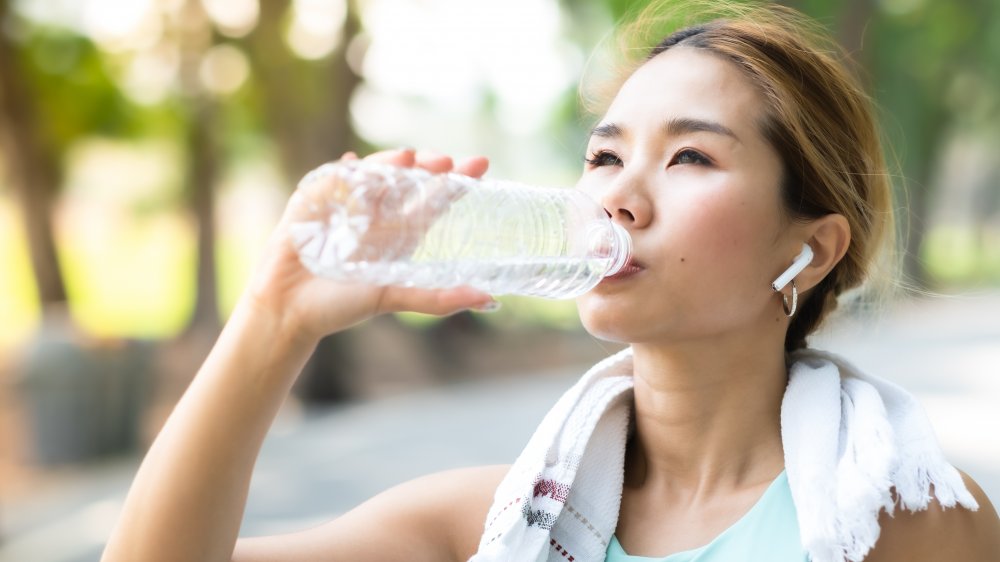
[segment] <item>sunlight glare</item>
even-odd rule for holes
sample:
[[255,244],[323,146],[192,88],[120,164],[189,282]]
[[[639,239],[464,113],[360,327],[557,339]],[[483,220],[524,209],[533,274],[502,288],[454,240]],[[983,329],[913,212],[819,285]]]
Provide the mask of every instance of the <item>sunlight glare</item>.
[[153,45],[158,41],[162,33],[162,24],[152,0],[89,0],[84,7],[83,18],[83,26],[88,35],[108,50],[119,51],[136,49]]
[[120,82],[124,92],[132,100],[143,105],[155,105],[162,102],[170,93],[178,78],[180,63],[180,54],[175,44],[163,43],[156,48],[138,52],[131,58],[125,70]]
[[347,6],[345,0],[295,0],[293,7],[293,18],[286,34],[286,39],[290,47],[299,57],[312,60],[322,58],[330,54],[341,42],[343,28],[347,14]]
[[81,16],[82,7],[77,0],[15,0],[12,7],[14,12],[29,20],[56,27],[64,27],[76,30],[79,26],[78,21]]
[[236,38],[245,36],[254,29],[258,21],[260,8],[258,0],[200,0],[206,12],[219,31],[226,36]]
[[224,44],[214,46],[203,56],[199,69],[199,77],[202,83],[208,91],[218,95],[229,95],[238,90],[246,81],[249,75],[249,63],[243,51],[231,45]]
[[396,2],[382,0],[372,2],[366,15],[366,24],[373,38],[364,63],[365,78],[378,90],[399,95],[423,97],[432,102],[468,112],[474,111],[483,101],[484,92],[493,92],[496,96],[501,125],[514,134],[528,134],[542,128],[554,103],[576,80],[582,59],[577,50],[560,37],[560,11],[555,0],[511,0],[501,3],[484,0],[430,0],[423,2]]

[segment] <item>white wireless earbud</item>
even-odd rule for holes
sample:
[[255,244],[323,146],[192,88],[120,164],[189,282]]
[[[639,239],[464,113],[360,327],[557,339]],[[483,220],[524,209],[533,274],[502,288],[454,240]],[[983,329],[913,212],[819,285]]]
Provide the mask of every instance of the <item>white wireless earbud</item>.
[[780,291],[806,267],[811,263],[814,255],[811,247],[807,244],[803,244],[803,249],[795,258],[791,266],[776,279],[772,284],[772,289],[776,292]]

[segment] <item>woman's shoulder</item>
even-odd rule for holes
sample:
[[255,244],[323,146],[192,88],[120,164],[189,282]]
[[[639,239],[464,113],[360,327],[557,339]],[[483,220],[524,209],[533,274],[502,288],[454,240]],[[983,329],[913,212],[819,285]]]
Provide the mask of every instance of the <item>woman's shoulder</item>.
[[883,511],[879,521],[881,530],[878,542],[864,562],[889,562],[905,560],[912,562],[951,560],[959,560],[971,562],[1000,562],[1000,520],[994,507],[980,486],[967,474],[961,473],[966,485],[980,506],[976,512],[962,507],[944,508],[936,501],[932,501],[927,509],[915,512],[899,509],[891,516]]

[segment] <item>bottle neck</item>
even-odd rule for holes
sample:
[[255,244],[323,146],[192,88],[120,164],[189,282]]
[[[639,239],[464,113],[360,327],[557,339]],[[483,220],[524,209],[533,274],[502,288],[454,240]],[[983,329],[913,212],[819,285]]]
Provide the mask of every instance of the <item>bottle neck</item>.
[[614,242],[612,246],[610,255],[611,261],[605,276],[610,276],[615,274],[622,270],[628,263],[631,257],[632,251],[632,247],[631,238],[626,229],[617,223],[611,222],[611,231]]

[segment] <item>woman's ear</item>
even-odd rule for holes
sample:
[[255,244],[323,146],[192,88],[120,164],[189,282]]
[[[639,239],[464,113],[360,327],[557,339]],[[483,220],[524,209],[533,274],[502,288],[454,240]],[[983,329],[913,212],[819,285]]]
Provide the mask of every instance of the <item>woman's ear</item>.
[[814,256],[811,262],[796,278],[796,283],[799,290],[804,291],[808,290],[820,283],[839,262],[846,253],[850,243],[851,235],[849,223],[845,217],[839,214],[829,214],[812,221],[805,226],[806,243],[812,248]]

